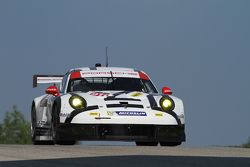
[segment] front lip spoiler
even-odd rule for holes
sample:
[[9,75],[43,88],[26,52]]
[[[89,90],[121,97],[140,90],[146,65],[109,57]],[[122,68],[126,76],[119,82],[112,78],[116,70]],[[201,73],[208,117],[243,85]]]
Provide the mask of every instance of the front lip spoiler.
[[57,132],[57,136],[58,140],[92,140],[123,141],[152,141],[173,142],[183,142],[186,140],[185,131],[185,125],[180,126],[176,125],[152,125],[138,124],[64,124],[60,123],[62,124],[58,124]]

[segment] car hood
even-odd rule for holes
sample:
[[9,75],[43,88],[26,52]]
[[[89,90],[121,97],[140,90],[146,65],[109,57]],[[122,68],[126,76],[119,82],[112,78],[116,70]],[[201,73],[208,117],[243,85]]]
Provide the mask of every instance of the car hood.
[[75,92],[70,94],[73,95],[78,95],[82,97],[86,100],[87,104],[87,106],[99,106],[99,108],[113,108],[113,109],[121,107],[124,108],[134,108],[141,109],[150,108],[149,95],[150,97],[155,99],[155,103],[157,103],[157,98],[162,97],[156,93],[154,97],[150,94],[142,92],[134,91],[90,91],[85,93],[81,92]]

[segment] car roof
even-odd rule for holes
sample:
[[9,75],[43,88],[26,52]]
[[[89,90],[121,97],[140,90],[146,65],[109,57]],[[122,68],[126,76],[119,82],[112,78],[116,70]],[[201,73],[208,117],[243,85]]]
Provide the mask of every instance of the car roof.
[[128,71],[133,71],[138,72],[140,71],[132,68],[116,67],[82,67],[80,68],[76,68],[69,70],[72,71],[89,71],[93,70],[102,71],[125,71],[123,72]]
[[[83,67],[81,68],[75,68],[70,70],[69,73],[71,73],[72,77],[73,78],[81,76],[81,78],[84,74],[84,77],[105,77],[110,76],[110,71],[113,77],[123,77],[136,78],[140,78],[148,80],[150,80],[149,76],[143,71],[140,71],[132,68],[114,67]],[[79,72],[81,73],[78,73]]]

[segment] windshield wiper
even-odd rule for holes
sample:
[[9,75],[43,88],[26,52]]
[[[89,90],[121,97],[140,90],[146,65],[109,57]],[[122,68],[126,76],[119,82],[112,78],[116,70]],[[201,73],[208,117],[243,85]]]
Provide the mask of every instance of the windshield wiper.
[[114,78],[111,70],[110,72],[112,80],[113,82],[114,80]]
[[110,71],[111,76],[112,80],[112,88],[114,91],[114,84],[113,86],[114,80],[114,79],[112,71]]

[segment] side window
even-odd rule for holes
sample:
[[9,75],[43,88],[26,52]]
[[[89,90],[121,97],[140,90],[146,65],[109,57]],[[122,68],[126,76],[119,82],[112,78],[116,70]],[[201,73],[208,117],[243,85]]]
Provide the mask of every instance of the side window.
[[77,92],[75,91],[87,92],[91,90],[92,90],[92,84],[89,83],[86,79],[82,78],[80,79],[70,80],[68,84],[67,92]]
[[152,83],[153,82],[151,82],[148,80],[142,80],[143,83],[145,88],[147,91],[145,92],[152,93],[158,93],[156,89]]

